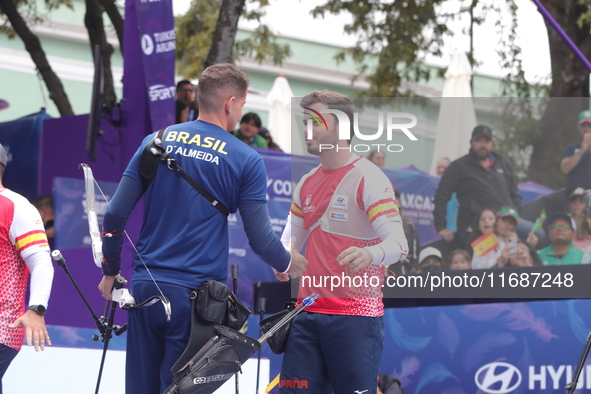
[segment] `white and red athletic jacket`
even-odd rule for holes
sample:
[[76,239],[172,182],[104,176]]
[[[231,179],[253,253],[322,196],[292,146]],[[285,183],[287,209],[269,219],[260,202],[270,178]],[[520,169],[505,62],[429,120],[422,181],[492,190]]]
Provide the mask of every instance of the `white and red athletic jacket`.
[[53,270],[48,243],[44,228],[39,212],[26,198],[8,189],[1,189],[0,194],[0,343],[10,347],[16,350],[20,350],[24,337],[24,328],[20,327],[13,329],[8,327],[25,312],[25,294],[29,271],[32,271],[31,286],[31,293],[29,305],[43,305],[47,308],[53,275]]
[[[345,167],[326,171],[320,165],[304,176],[295,189],[287,226],[282,237],[284,244],[295,236],[294,247],[300,250],[307,238],[305,256],[309,261],[305,274],[300,280],[299,299],[315,292],[320,293],[320,298],[306,311],[329,314],[368,316],[383,316],[382,288],[384,277],[384,267],[397,262],[409,252],[399,211],[395,201],[394,190],[390,181],[378,167],[364,158],[354,156]],[[372,264],[352,274],[337,262],[337,256],[346,249],[353,246],[369,249],[374,257]],[[355,281],[341,281],[339,288],[330,289],[337,279],[347,278],[364,278],[364,284],[371,283],[372,285],[354,286]]]

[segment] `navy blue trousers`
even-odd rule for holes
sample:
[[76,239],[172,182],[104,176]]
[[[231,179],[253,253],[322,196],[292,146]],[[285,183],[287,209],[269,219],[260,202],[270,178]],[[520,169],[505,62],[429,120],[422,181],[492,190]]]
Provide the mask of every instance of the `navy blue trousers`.
[[375,317],[332,315],[303,312],[295,318],[292,324],[282,366],[279,393],[284,394],[301,394],[305,393],[324,394],[336,393],[343,394],[361,392],[365,394],[375,394],[377,390],[377,377],[383,349],[384,331],[383,317]]
[[[191,289],[176,285],[159,282],[158,284],[164,294],[170,300],[172,313],[171,322],[167,321],[164,309],[161,303],[139,309],[130,309],[128,317],[128,326],[126,364],[126,394],[160,394],[172,383],[171,368],[184,351],[189,340],[191,328],[191,302],[190,297]],[[131,293],[138,303],[143,301],[151,296],[160,294],[152,281],[133,281],[131,288]]]
[[18,353],[18,351],[7,346],[3,344],[0,344],[0,394],[2,394],[2,385],[1,380],[6,371],[11,363]]

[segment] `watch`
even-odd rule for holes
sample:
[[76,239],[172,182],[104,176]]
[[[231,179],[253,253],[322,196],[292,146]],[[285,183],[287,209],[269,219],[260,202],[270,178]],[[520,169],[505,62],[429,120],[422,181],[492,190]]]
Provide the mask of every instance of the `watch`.
[[32,310],[36,312],[38,314],[42,316],[44,315],[46,311],[46,307],[42,305],[32,305],[30,306],[29,306],[28,310]]

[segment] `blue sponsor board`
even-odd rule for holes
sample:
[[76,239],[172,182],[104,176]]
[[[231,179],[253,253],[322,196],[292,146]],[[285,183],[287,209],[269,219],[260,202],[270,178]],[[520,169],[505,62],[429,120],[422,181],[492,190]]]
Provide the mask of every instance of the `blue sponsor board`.
[[39,184],[40,148],[43,125],[43,121],[50,118],[43,109],[38,113],[34,114],[9,122],[0,123],[0,142],[3,146],[7,154],[8,160],[6,171],[3,177],[2,182],[4,186],[12,190],[25,196],[31,201],[38,196]]
[[[548,393],[563,389],[566,384],[571,381],[588,333],[591,321],[591,300],[570,300],[566,301],[544,301],[416,308],[388,309],[385,316],[386,337],[384,354],[381,367],[382,372],[397,376],[408,393],[527,393]],[[586,365],[577,386],[585,389],[576,392],[591,392],[591,365]]]
[[[567,300],[444,306],[386,309],[384,318],[385,326],[384,350],[380,369],[381,373],[393,375],[399,379],[406,394],[431,394],[435,393],[456,394],[507,394],[564,392],[565,385],[571,381],[591,326],[591,300]],[[591,393],[591,359],[584,365],[576,393]],[[271,359],[271,380],[280,372],[282,356],[272,354],[267,346],[263,346],[263,356]],[[256,337],[257,320],[253,317],[250,322],[250,335]]]

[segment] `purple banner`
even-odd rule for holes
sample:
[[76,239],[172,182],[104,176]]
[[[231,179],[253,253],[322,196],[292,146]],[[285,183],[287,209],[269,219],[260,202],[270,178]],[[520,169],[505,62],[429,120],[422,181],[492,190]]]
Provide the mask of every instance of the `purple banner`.
[[[174,82],[175,66],[175,42],[174,21],[171,0],[135,0],[135,7],[139,37],[139,43],[141,48],[145,78],[145,84],[150,111],[151,130],[155,131],[174,123],[175,86]],[[130,72],[127,66],[125,71]]]

